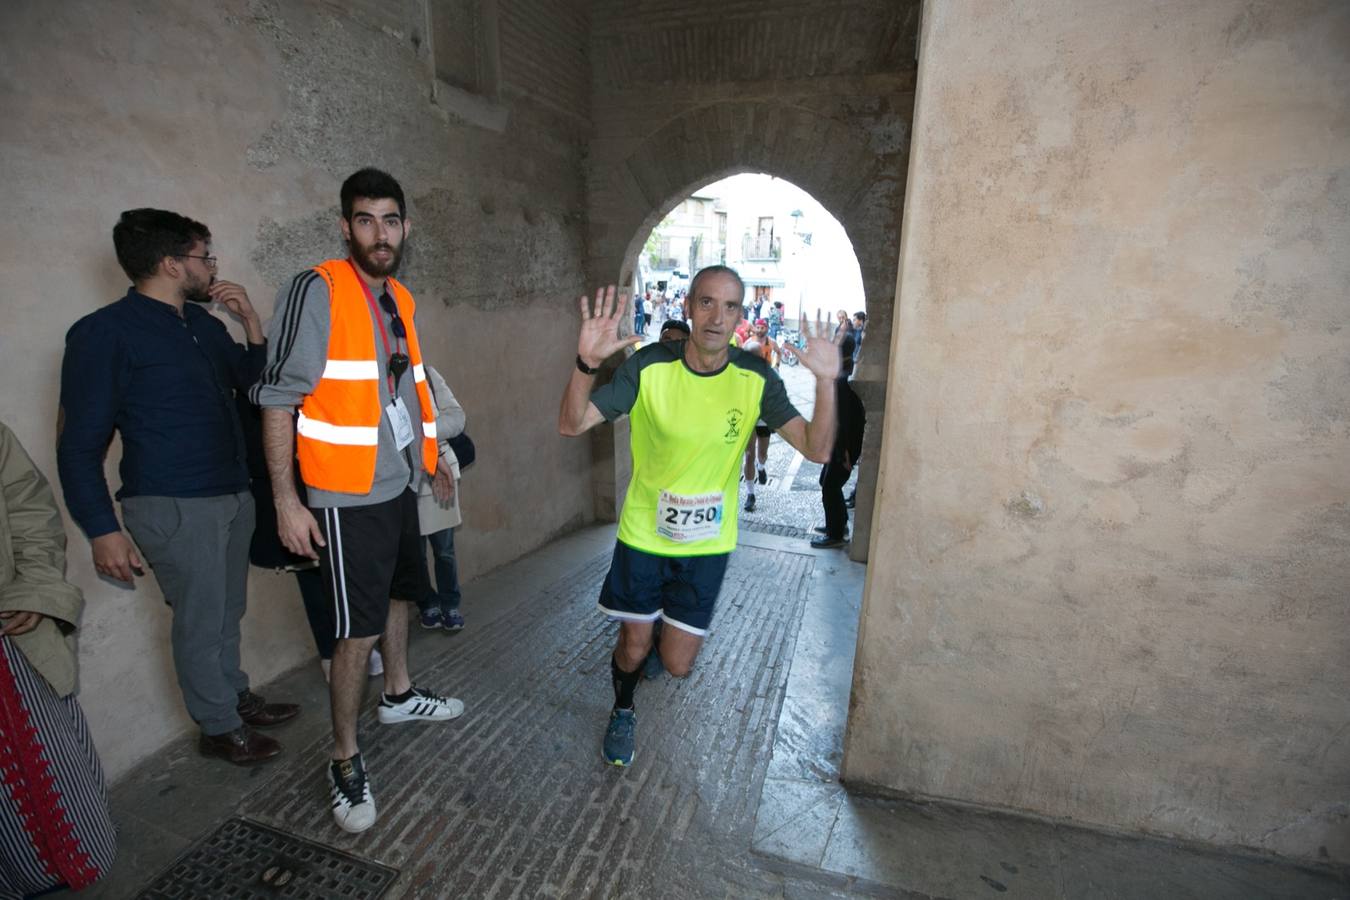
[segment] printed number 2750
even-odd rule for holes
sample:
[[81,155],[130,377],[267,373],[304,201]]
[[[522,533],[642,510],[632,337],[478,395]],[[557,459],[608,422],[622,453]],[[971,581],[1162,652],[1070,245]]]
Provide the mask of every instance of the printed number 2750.
[[717,507],[712,507],[703,508],[678,510],[670,507],[666,512],[665,523],[672,525],[695,525],[717,521]]

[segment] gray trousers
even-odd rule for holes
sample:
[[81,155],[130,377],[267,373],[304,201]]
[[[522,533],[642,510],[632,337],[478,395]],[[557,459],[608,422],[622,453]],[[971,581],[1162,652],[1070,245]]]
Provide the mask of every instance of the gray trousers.
[[235,494],[197,498],[138,496],[122,500],[123,522],[146,559],[173,613],[171,640],[176,673],[187,710],[206,736],[221,734],[242,726],[237,710],[239,693],[249,688],[248,676],[240,670],[240,624],[245,612],[249,546],[255,523],[254,498],[246,491]]

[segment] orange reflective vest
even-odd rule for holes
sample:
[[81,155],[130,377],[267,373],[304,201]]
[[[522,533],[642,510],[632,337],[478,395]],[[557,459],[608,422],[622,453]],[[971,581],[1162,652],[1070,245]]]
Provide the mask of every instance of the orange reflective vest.
[[[297,424],[297,454],[304,484],[326,491],[356,494],[369,493],[374,481],[380,424],[384,411],[380,402],[379,379],[386,377],[388,362],[377,339],[366,294],[351,262],[336,258],[314,266],[314,271],[327,282],[330,294],[330,328],[325,369],[317,385],[301,404]],[[434,475],[437,458],[435,409],[430,396],[414,323],[415,304],[409,291],[391,277],[387,282],[407,332],[407,351],[421,411],[421,454],[424,470]]]

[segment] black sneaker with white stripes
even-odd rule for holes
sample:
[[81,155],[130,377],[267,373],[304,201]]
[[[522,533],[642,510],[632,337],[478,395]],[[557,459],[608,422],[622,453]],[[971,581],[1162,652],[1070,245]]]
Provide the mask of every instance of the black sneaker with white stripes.
[[360,753],[350,759],[330,761],[328,769],[332,813],[338,826],[348,833],[359,833],[365,831],[375,823],[377,816],[376,808]]
[[423,722],[446,721],[459,717],[464,711],[464,705],[459,699],[440,697],[413,685],[406,700],[396,701],[387,694],[382,694],[377,710],[378,721],[383,724],[395,724],[409,722]]

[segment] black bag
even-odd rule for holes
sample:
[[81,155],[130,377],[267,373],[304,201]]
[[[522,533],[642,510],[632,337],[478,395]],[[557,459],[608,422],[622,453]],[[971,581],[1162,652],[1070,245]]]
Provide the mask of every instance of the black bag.
[[458,462],[461,471],[465,470],[472,465],[476,457],[475,445],[466,432],[461,432],[458,436],[449,438],[448,442]]

